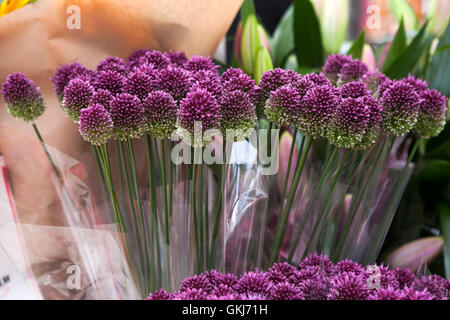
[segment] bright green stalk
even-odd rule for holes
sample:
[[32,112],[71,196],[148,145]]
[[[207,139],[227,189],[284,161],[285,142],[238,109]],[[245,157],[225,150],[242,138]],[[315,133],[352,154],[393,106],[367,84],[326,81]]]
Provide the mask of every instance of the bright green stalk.
[[[292,164],[293,152],[295,148],[296,143],[296,139],[298,131],[298,127],[295,127],[293,134],[293,140],[291,145],[289,157],[288,161],[288,165],[285,177],[285,179],[281,196],[280,211],[279,210],[280,214],[283,210],[287,188],[288,183],[290,179],[291,166]],[[302,141],[300,149],[303,149],[304,139],[302,139]]]

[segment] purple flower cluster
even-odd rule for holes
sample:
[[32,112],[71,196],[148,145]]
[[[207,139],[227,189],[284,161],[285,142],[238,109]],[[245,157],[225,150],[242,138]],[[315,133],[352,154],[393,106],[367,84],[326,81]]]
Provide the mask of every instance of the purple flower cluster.
[[[133,52],[126,60],[116,57],[108,57],[99,63],[95,71],[89,70],[77,63],[61,67],[52,79],[57,94],[62,101],[62,105],[67,114],[80,126],[80,132],[85,140],[94,144],[104,143],[110,138],[124,140],[130,138],[138,138],[143,134],[148,133],[160,139],[170,137],[174,129],[188,142],[197,146],[203,146],[213,140],[206,134],[208,130],[221,130],[225,132],[231,129],[239,133],[233,138],[240,140],[246,138],[255,126],[257,119],[255,109],[258,102],[261,90],[251,78],[238,69],[230,69],[221,76],[218,71],[219,67],[208,57],[196,56],[188,59],[184,53],[178,52],[163,53],[159,51],[143,49]],[[197,121],[201,131],[196,133]],[[111,120],[113,127],[111,135]]]
[[177,292],[169,293],[162,289],[148,295],[147,300],[447,300],[450,287],[450,281],[435,275],[427,276],[417,276],[408,270],[399,268],[392,270],[384,266],[364,266],[349,260],[344,260],[334,264],[326,256],[315,254],[305,258],[296,268],[287,263],[275,263],[267,272],[255,271],[248,272],[240,277],[230,274],[223,274],[213,270],[208,272],[185,279]]

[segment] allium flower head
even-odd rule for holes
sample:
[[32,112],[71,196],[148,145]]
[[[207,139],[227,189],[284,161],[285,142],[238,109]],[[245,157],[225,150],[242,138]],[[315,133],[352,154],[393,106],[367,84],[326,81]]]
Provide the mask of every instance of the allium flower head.
[[[183,137],[183,141],[189,143],[189,140],[196,148],[210,143],[212,139],[204,135],[207,130],[220,129],[221,117],[221,109],[215,98],[210,93],[205,90],[200,89],[196,89],[187,94],[185,98],[181,100],[178,112],[178,117],[177,125],[179,134]],[[197,121],[202,127],[195,126]],[[189,136],[186,135],[187,132]]]
[[254,80],[248,75],[244,73],[241,69],[234,68],[230,68],[222,74],[221,78],[223,86],[223,90],[229,92],[233,91],[238,90],[248,93],[250,97],[253,104],[257,105],[261,89],[257,86]]
[[124,61],[120,58],[116,57],[107,57],[107,58],[103,60],[98,64],[97,68],[97,72],[108,71],[114,71],[120,74],[125,75],[126,69],[126,65]]
[[307,77],[306,75],[299,80],[291,83],[291,86],[295,88],[299,94],[301,99],[303,99],[303,98],[309,90],[315,87],[316,85],[311,78],[312,77]]
[[176,51],[172,51],[170,50],[167,54],[170,60],[171,64],[174,64],[172,65],[181,67],[185,64],[184,63],[188,61],[188,59],[185,53],[183,52]]
[[156,79],[150,77],[150,76],[139,70],[135,70],[128,75],[124,82],[123,91],[126,93],[137,96],[141,101],[145,100],[149,93],[157,89],[157,83]]
[[171,63],[169,56],[165,53],[155,50],[150,50],[152,51],[148,51],[143,55],[139,58],[139,64],[141,65],[145,64],[152,65],[155,69],[160,70],[168,67]]
[[145,130],[146,121],[144,108],[140,100],[135,96],[125,93],[123,93],[116,96],[110,103],[110,110],[113,122],[115,127],[114,132],[116,139],[125,140],[129,138],[139,138]]
[[381,288],[373,290],[367,299],[370,300],[404,300],[406,296],[402,291],[396,289],[391,287],[386,287],[388,288]]
[[361,274],[365,272],[365,269],[358,263],[351,260],[346,259],[346,260],[339,261],[336,265],[336,271],[339,273],[347,272],[351,272],[357,275]]
[[190,288],[185,291],[179,292],[175,294],[174,293],[173,300],[206,300],[208,296],[208,293],[201,289],[192,288]]
[[433,300],[434,296],[425,289],[420,291],[410,287],[407,287],[402,290],[404,296],[404,300]]
[[99,104],[105,107],[105,109],[109,111],[110,109],[110,103],[114,97],[108,90],[100,89],[93,93],[90,103],[90,105],[97,104]]
[[324,275],[324,273],[318,273],[318,274],[299,283],[298,286],[303,295],[305,300],[327,300],[327,295],[329,291],[328,284],[328,279]]
[[222,83],[219,75],[215,71],[209,70],[200,70],[200,71],[192,74],[192,88],[204,89],[209,92],[217,99],[221,96],[222,90]]
[[183,65],[185,69],[195,73],[201,70],[209,70],[217,72],[219,68],[219,66],[215,65],[213,61],[209,57],[199,56],[192,56],[192,58],[184,63],[184,65]]
[[176,102],[170,94],[162,91],[154,91],[148,95],[148,97],[143,102],[143,104],[145,111],[148,133],[160,139],[166,138],[170,138],[173,131],[176,129],[177,113],[178,108]]
[[64,91],[64,97],[62,105],[68,116],[72,118],[74,122],[78,122],[80,117],[81,110],[86,108],[89,106],[94,93],[94,89],[90,83],[79,78],[75,78],[69,82]]
[[316,86],[332,86],[332,83],[327,79],[325,75],[321,73],[319,74],[314,73],[310,73],[303,76],[304,79],[312,81]]
[[331,279],[331,286],[330,293],[328,298],[332,300],[365,300],[368,296],[370,292],[367,286],[365,279],[360,275],[356,275],[350,272],[348,273],[341,273],[337,275]]
[[63,65],[58,68],[55,75],[50,79],[53,83],[54,89],[58,97],[62,102],[64,93],[65,88],[71,80],[77,77],[82,76],[94,78],[94,72],[88,69],[77,62],[75,62],[69,65]]
[[250,98],[250,94],[237,90],[230,92],[225,92],[220,100],[221,108],[221,126],[223,134],[228,138],[229,130],[233,130],[233,137],[239,141],[243,140],[250,135],[256,124],[257,119],[256,114],[255,107]]
[[261,295],[267,297],[270,295],[270,289],[268,278],[265,273],[256,271],[248,272],[243,275],[236,286],[236,291],[241,294],[247,294]]
[[425,138],[434,137],[438,135],[443,129],[445,125],[446,121],[447,102],[447,98],[439,93],[437,90],[431,90],[430,89],[423,91],[420,95],[420,105],[418,119],[414,129],[417,134],[421,137]]
[[385,133],[397,135],[403,135],[409,132],[416,124],[419,111],[419,97],[413,86],[403,81],[396,81],[384,92],[380,102],[383,108],[382,116],[383,120],[382,125]]
[[9,75],[6,80],[2,85],[1,92],[6,106],[9,113],[16,118],[20,118],[27,122],[34,121],[45,112],[45,106],[43,98],[39,88],[34,82],[27,78],[27,76],[22,73],[14,73]]
[[414,88],[419,95],[426,90],[427,90],[428,85],[426,81],[419,79],[418,79],[411,75],[410,74],[407,78],[403,79],[403,82],[407,83],[414,87]]
[[351,56],[340,55],[336,55],[334,54],[329,56],[325,63],[322,71],[326,76],[329,80],[336,84],[337,80],[338,80],[338,76],[344,64],[351,62],[352,60]]
[[205,274],[201,274],[199,275],[195,275],[191,277],[184,279],[180,287],[180,292],[183,292],[188,290],[189,289],[201,289],[207,293],[211,293],[213,289],[213,287],[210,281],[206,275]]
[[419,291],[427,290],[430,294],[434,296],[434,298],[439,300],[448,298],[447,285],[446,280],[441,277],[437,275],[431,275],[427,276],[423,276],[415,280],[412,287],[416,290]]
[[344,85],[340,88],[340,93],[342,98],[357,98],[370,95],[370,93],[367,89],[366,85],[362,82],[358,81],[352,81],[354,82],[349,82]]
[[161,290],[157,290],[154,294],[150,294],[145,300],[172,300],[173,296],[169,293],[163,289],[159,289]]
[[247,75],[239,68],[229,67],[221,76],[221,78],[224,84],[232,79],[240,78],[243,75]]
[[310,255],[304,259],[299,263],[299,266],[300,270],[304,268],[311,267],[318,267],[329,275],[334,273],[336,268],[335,266],[327,256],[321,254],[315,253]]
[[361,77],[369,71],[367,65],[361,61],[357,59],[355,59],[343,65],[338,76],[338,80],[337,85],[341,86],[346,83],[353,81],[357,81],[361,79]]
[[395,289],[399,289],[399,283],[394,272],[387,267],[382,265],[381,265],[374,268],[369,266],[366,271],[366,277],[370,278],[370,276],[377,275],[379,275],[380,284],[381,288],[387,289],[385,288],[391,287]]
[[274,273],[279,273],[285,277],[286,281],[287,281],[293,277],[296,271],[296,270],[293,266],[286,262],[282,262],[284,263],[275,263],[269,270],[269,274]]
[[283,282],[275,285],[270,289],[270,295],[273,300],[304,300],[304,296],[300,289],[292,284],[291,284],[287,282]]
[[265,112],[267,119],[272,122],[281,127],[287,127],[298,122],[299,118],[300,107],[301,99],[300,95],[296,89],[288,85],[287,86],[283,86],[277,89],[271,93],[269,98],[266,103]]
[[338,99],[335,88],[330,86],[316,86],[308,91],[303,98],[300,108],[299,121],[298,119],[297,126],[303,134],[315,137],[324,136],[327,127],[334,113],[336,107],[338,103]]
[[408,269],[404,268],[397,268],[393,270],[393,271],[399,283],[399,288],[410,287],[413,283],[415,279],[415,274]]
[[191,73],[187,71],[180,67],[169,67],[160,71],[157,75],[157,83],[158,89],[166,92],[172,95],[172,96],[177,102],[184,98],[189,91],[191,87]]
[[385,89],[386,83],[388,79],[385,75],[380,72],[372,72],[370,71],[361,77],[361,82],[363,82],[371,93],[373,97],[377,99],[381,96],[383,89]]
[[110,91],[114,96],[123,92],[123,87],[125,82],[125,78],[120,74],[114,71],[102,71],[98,73],[94,83],[95,90],[101,89]]
[[218,272],[214,270],[207,272],[207,275],[210,280],[211,283],[218,287],[222,285],[230,288],[234,288],[238,281],[238,277],[236,275],[232,274],[223,274]]
[[362,139],[356,146],[361,149],[365,149],[369,147],[375,143],[381,131],[382,113],[382,108],[378,101],[371,96],[364,96],[362,99],[364,100],[364,104],[368,107],[369,113],[370,114],[365,133]]
[[81,111],[80,116],[79,127],[79,131],[84,140],[94,145],[102,145],[106,143],[108,139],[112,138],[114,126],[111,116],[107,110],[103,106],[99,104],[94,104],[82,110]]
[[146,49],[140,49],[132,52],[126,61],[126,71],[129,72],[133,71],[135,67],[139,66],[140,64],[140,58],[144,56],[150,50]]

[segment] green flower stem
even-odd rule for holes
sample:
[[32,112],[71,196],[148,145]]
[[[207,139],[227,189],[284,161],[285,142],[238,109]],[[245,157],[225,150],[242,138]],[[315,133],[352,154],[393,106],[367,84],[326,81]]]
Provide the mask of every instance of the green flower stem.
[[[104,172],[102,167],[101,156],[97,148],[93,145],[92,146],[95,157],[97,168],[98,174],[99,174],[102,186],[102,189],[104,193],[105,199],[109,205],[111,204],[110,199],[110,197],[108,192],[106,180]],[[112,209],[112,208],[113,207],[109,208]]]
[[[393,210],[397,200],[396,200],[400,194],[401,190],[407,176],[407,172],[410,164],[417,150],[420,143],[421,143],[421,139],[417,139],[417,141],[415,142],[407,160],[405,166],[402,171],[400,177],[395,186],[393,194],[390,198],[385,213],[386,213],[383,218],[374,239],[379,239],[383,236],[383,232],[385,232],[387,227],[390,222],[389,216],[390,218],[391,216],[389,213]],[[368,261],[376,258],[373,256],[376,254],[377,246],[373,246],[368,252],[363,261]]]
[[123,168],[123,170],[119,169],[119,178],[120,190],[122,198],[122,202],[124,206],[126,203],[126,195],[124,177],[125,168],[125,164],[123,154],[120,153],[120,149],[122,148],[121,142],[120,140],[116,140],[116,149],[118,165],[119,168]]
[[37,137],[39,140],[48,159],[54,172],[62,185],[64,185],[63,182],[62,178],[48,150],[47,146],[46,146],[38,128],[36,124],[34,123],[33,122],[32,126],[35,132]]
[[289,193],[284,212],[280,212],[280,216],[278,224],[275,233],[275,237],[272,249],[270,260],[271,265],[276,262],[281,247],[283,234],[286,226],[294,198],[296,193],[297,187],[301,177],[305,162],[311,146],[312,142],[312,137],[308,136],[305,139],[305,144],[300,152],[301,152],[292,185]]
[[162,190],[164,206],[164,220],[165,236],[165,240],[168,247],[170,245],[169,224],[169,219],[170,217],[168,201],[167,190],[166,167],[165,146],[164,141],[160,141],[161,145],[161,155],[160,164],[162,172]]
[[198,196],[197,198],[198,204],[197,208],[198,212],[197,214],[199,219],[199,245],[201,250],[200,253],[200,262],[199,260],[201,270],[199,271],[203,272],[204,270],[204,262],[203,264],[204,258],[205,249],[204,242],[204,235],[203,206],[203,163],[199,164],[199,180],[198,185],[199,183],[198,192]]
[[[287,188],[288,183],[290,179],[291,166],[292,164],[293,152],[295,148],[296,143],[296,139],[298,131],[299,130],[296,126],[293,133],[293,139],[290,150],[289,156],[287,169],[285,179],[281,196],[280,211],[279,210],[280,214],[283,210]],[[302,139],[302,144],[301,148],[303,147],[304,139]]]
[[196,187],[197,167],[194,160],[192,166],[192,173],[191,194],[191,208],[193,219],[193,229],[194,233],[195,249],[195,272],[199,274],[199,254],[200,256],[199,247],[199,242],[198,227],[197,223],[196,204]]
[[323,183],[328,175],[331,166],[337,154],[339,149],[335,146],[334,149],[326,164],[320,179],[317,185],[312,198],[309,202],[307,208],[305,209],[306,214],[298,230],[297,234],[295,238],[292,246],[289,252],[288,258],[287,262],[291,262],[294,254],[298,246],[299,241],[304,228],[309,217],[312,211],[312,208],[321,189]]

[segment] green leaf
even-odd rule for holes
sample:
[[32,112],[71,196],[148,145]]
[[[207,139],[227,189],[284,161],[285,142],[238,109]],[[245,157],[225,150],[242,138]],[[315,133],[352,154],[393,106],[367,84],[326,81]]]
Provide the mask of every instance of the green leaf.
[[254,74],[254,78],[257,84],[258,83],[259,83],[264,72],[273,69],[273,66],[271,57],[268,51],[265,47],[260,47],[256,55],[255,67]]
[[284,14],[281,19],[274,32],[273,36],[271,40],[271,45],[274,67],[282,67],[290,54],[294,51],[295,47],[294,36],[292,31],[293,27],[294,9],[292,5],[291,5]]
[[311,1],[307,0],[294,0],[294,31],[295,47],[299,66],[304,67],[319,68],[323,65],[324,59],[324,52],[319,22]]
[[444,259],[445,275],[447,279],[450,279],[450,204],[446,201],[442,201],[438,206],[438,210],[440,214],[441,225],[441,229],[444,240],[444,245],[443,249],[444,255]]
[[397,32],[393,40],[390,48],[386,56],[385,63],[384,61],[383,71],[386,71],[392,64],[401,54],[407,48],[406,35],[403,19],[402,18]]
[[411,73],[420,58],[426,49],[428,49],[430,42],[431,44],[432,38],[430,37],[426,37],[425,32],[427,26],[426,22],[414,38],[410,44],[394,61],[384,72],[387,76],[393,79],[400,79],[406,77],[410,73]]
[[355,59],[361,59],[365,42],[365,30],[363,30],[356,40],[354,42],[350,48],[347,52],[347,55],[353,55],[351,56]]
[[258,29],[258,23],[255,15],[250,13],[247,17],[244,23],[242,31],[241,54],[242,61],[244,69],[246,72],[253,75],[254,73],[254,66],[257,52],[261,46]]
[[439,40],[438,46],[436,50],[437,53],[432,57],[430,64],[428,68],[427,76],[427,80],[430,88],[436,89],[445,95],[450,97],[450,50],[443,50],[450,45],[450,22],[442,36]]
[[245,0],[242,5],[240,11],[240,18],[242,22],[246,21],[247,17],[251,14],[256,15],[256,13],[253,0]]

